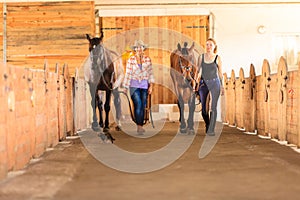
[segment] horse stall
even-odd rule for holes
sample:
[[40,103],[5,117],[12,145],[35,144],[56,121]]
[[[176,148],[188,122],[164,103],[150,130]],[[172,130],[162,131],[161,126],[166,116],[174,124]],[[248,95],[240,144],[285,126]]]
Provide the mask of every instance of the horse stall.
[[[284,142],[292,146],[300,147],[300,123],[299,111],[300,113],[299,99],[297,95],[300,91],[299,85],[300,77],[299,69],[296,71],[289,71],[286,61],[283,57],[280,57],[278,65],[277,72],[273,74],[270,73],[270,68],[268,60],[263,60],[262,71],[262,75],[255,75],[255,67],[251,64],[249,77],[245,79],[245,94],[239,101],[240,103],[240,107],[244,107],[245,111],[244,119],[245,129],[246,132],[253,132],[260,136]],[[231,99],[237,95],[237,91],[230,90],[230,87],[226,87],[225,90],[226,99]],[[226,116],[240,115],[230,107],[228,100],[226,103]],[[224,82],[228,82],[232,81],[232,77],[230,77],[230,81],[225,72],[224,78],[228,78]],[[240,77],[233,78],[238,81]]]
[[94,1],[67,1],[65,2],[6,2],[0,4],[2,26],[0,28],[1,57],[0,84],[1,88],[0,93],[1,110],[3,114],[0,120],[0,179],[5,178],[9,171],[21,169],[29,163],[30,159],[39,157],[49,148],[53,147],[69,136],[74,136],[78,130],[88,127],[86,95],[86,90],[84,78],[75,76],[77,68],[81,68],[88,54],[88,44],[85,37],[86,33],[91,34],[95,32]]

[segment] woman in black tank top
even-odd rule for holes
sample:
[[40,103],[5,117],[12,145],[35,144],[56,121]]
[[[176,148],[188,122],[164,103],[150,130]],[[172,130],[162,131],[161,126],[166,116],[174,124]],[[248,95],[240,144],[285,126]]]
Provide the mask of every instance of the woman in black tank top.
[[[199,73],[198,80],[200,80],[199,92],[202,108],[202,116],[204,120],[206,127],[206,134],[210,136],[214,136],[217,114],[217,104],[220,94],[220,92],[224,90],[222,86],[222,68],[221,70],[222,65],[220,56],[216,55],[217,50],[217,46],[215,40],[211,38],[209,38],[206,43],[206,53],[202,54],[199,58]],[[211,110],[208,114],[207,105],[207,96],[211,93]]]

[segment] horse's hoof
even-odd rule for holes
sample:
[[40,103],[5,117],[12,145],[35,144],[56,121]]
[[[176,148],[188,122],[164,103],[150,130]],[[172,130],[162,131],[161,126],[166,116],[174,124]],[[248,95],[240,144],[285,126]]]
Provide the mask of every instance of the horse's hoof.
[[121,131],[121,127],[120,126],[116,126],[115,129],[117,131]]
[[104,143],[107,139],[107,136],[105,134],[101,133],[98,134],[98,135],[101,139]]
[[195,134],[195,130],[193,129],[189,129],[188,132],[189,135],[194,135]]
[[99,127],[97,126],[92,126],[92,130],[96,132],[100,132],[101,131]]
[[109,127],[105,127],[104,129],[103,127],[103,132],[108,132],[109,131]]
[[105,134],[107,138],[107,140],[111,141],[109,142],[112,143],[113,143],[115,139],[114,139],[110,133],[105,133]]
[[206,135],[211,136],[215,136],[215,133],[213,132],[207,132]]
[[180,128],[180,133],[182,134],[186,134],[187,133],[187,129],[185,128]]

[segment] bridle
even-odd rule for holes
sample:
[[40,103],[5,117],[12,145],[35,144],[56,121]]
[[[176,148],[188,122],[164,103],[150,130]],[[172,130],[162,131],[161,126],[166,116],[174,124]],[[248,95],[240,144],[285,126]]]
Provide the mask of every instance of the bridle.
[[[195,77],[195,75],[192,69],[193,69],[193,65],[190,65],[186,66],[182,64],[182,59],[181,61],[182,56],[181,55],[177,55],[179,56],[178,63],[180,67],[182,72],[182,77],[183,75],[184,79],[190,82],[193,80],[195,80],[194,75]],[[186,79],[185,74],[186,73],[190,73],[191,80],[190,78],[190,80]]]

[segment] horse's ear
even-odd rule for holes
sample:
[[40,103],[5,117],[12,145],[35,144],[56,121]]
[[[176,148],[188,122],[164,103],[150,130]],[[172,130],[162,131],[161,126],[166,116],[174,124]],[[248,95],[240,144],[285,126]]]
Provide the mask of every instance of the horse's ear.
[[189,49],[189,51],[192,51],[193,50],[195,46],[194,41]]
[[89,34],[86,34],[87,41],[88,39],[90,41],[91,40]]
[[100,40],[101,42],[104,36],[104,34],[102,28],[101,29],[100,33],[101,33]]
[[181,51],[181,46],[179,42],[177,45],[178,50]]

